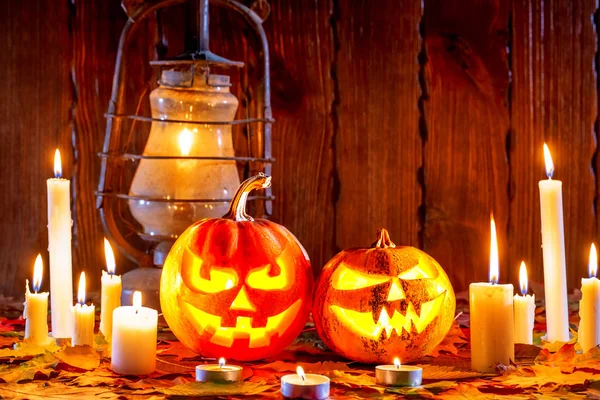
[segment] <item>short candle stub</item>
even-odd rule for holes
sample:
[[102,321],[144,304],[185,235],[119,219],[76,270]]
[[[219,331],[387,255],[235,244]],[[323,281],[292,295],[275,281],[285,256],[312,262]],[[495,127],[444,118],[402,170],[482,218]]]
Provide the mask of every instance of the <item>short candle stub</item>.
[[380,385],[389,386],[406,386],[411,387],[420,386],[422,382],[422,368],[414,366],[401,365],[400,360],[396,357],[394,360],[394,365],[381,365],[376,367],[376,383]]
[[226,361],[224,358],[220,358],[217,364],[203,364],[196,366],[196,381],[201,382],[229,383],[236,382],[242,382],[243,378],[243,367],[232,365],[226,365]]

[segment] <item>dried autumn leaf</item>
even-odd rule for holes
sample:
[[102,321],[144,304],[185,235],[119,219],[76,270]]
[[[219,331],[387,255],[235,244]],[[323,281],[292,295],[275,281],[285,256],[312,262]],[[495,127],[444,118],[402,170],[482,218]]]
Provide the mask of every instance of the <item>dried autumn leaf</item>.
[[158,389],[159,392],[170,396],[221,396],[244,395],[255,395],[267,391],[275,386],[267,384],[263,381],[258,382],[246,382],[231,384],[226,384],[193,382],[174,386],[170,388],[162,388]]
[[48,376],[59,360],[50,353],[45,353],[45,354],[35,357],[30,360],[17,365],[4,365],[0,366],[0,379],[7,383],[15,382],[17,383],[28,380],[34,379],[35,375],[38,373]]
[[181,361],[187,359],[196,359],[200,360],[202,357],[185,346],[181,343],[177,341],[170,341],[168,346],[157,350],[157,354],[164,356],[176,356],[175,361]]
[[382,394],[385,389],[381,386],[377,385],[374,377],[366,374],[354,375],[341,371],[333,370],[326,374],[330,378],[332,383],[338,384],[354,388],[359,387],[367,387],[377,391]]
[[66,347],[54,354],[61,361],[71,366],[81,369],[88,370],[92,370],[96,368],[100,365],[100,355],[90,346],[87,345],[83,346]]
[[298,366],[302,366],[306,372],[315,373],[325,373],[336,370],[341,371],[348,371],[352,370],[348,363],[327,361],[314,363],[296,362],[293,363],[281,361],[277,361],[267,364],[254,366],[254,369],[266,369],[278,372],[295,372],[297,367]]
[[402,395],[407,396],[413,396],[421,398],[432,398],[436,395],[453,387],[458,384],[454,381],[439,381],[417,387],[390,387],[385,389],[386,393],[393,393]]
[[37,345],[24,342],[15,343],[13,348],[8,348],[0,349],[0,358],[8,357],[19,358],[41,355],[47,353],[55,353],[61,349],[52,339],[48,345],[42,346]]
[[455,380],[476,378],[492,376],[496,374],[487,374],[469,370],[459,369],[452,367],[448,366],[426,365],[417,365],[423,368],[423,380]]
[[566,373],[558,367],[554,367],[543,365],[532,365],[534,366],[518,367],[516,371],[491,379],[503,385],[525,388],[532,387],[538,389],[545,387],[551,391],[556,390],[564,386],[580,385],[593,378],[594,374],[578,370],[576,370],[571,373]]
[[457,355],[459,351],[458,348],[463,346],[468,343],[468,340],[464,334],[457,321],[455,319],[448,333],[439,345],[435,348],[431,354],[434,358],[440,356],[440,352],[444,352],[452,354]]

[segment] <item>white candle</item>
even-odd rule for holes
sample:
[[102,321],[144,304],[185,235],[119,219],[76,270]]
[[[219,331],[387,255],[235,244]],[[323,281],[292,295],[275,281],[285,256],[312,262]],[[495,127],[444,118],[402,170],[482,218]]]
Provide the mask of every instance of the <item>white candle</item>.
[[330,380],[326,376],[315,374],[305,374],[303,368],[299,366],[297,368],[297,374],[292,374],[286,375],[281,378],[281,392],[284,398],[315,400],[325,399],[329,396],[330,386]]
[[73,308],[73,323],[72,346],[80,346],[87,345],[92,346],[94,342],[95,309],[93,304],[89,306],[85,304],[85,289],[86,285],[85,272],[82,272],[80,277],[78,289],[78,303]]
[[70,337],[73,329],[72,320],[73,289],[72,274],[71,243],[71,229],[72,225],[70,205],[70,181],[61,178],[62,172],[60,154],[57,148],[55,153],[54,168],[55,178],[47,179],[48,217],[48,232],[50,264],[50,279],[52,334],[54,338],[66,338]]
[[494,365],[498,363],[509,365],[511,360],[514,360],[514,331],[513,308],[513,284],[498,284],[499,268],[498,252],[495,223],[492,217],[491,225],[490,283],[472,283],[469,290],[470,298],[471,363],[473,370],[484,372],[494,372]]
[[560,341],[565,342],[570,341],[569,332],[565,250],[563,218],[562,193],[562,181],[552,180],[554,168],[551,156],[548,147],[544,143],[544,151],[547,179],[539,182],[541,215],[543,259],[544,273],[545,301],[547,329],[547,341],[552,342]]
[[111,342],[113,313],[115,309],[121,305],[122,280],[120,276],[114,275],[116,270],[116,266],[114,254],[110,244],[105,237],[104,242],[105,259],[108,273],[102,270],[101,287],[101,311],[100,330],[109,344]]
[[241,382],[243,379],[243,368],[235,365],[227,365],[224,358],[220,358],[218,364],[203,364],[196,366],[196,381],[203,382],[217,382],[221,383],[230,382]]
[[26,279],[26,291],[23,316],[26,320],[25,329],[25,341],[37,345],[43,345],[48,344],[51,339],[48,335],[47,313],[49,292],[38,293],[41,286],[43,270],[43,264],[41,255],[38,255],[35,261],[34,268],[34,275],[33,284],[34,294],[29,291],[29,281]]
[[597,255],[595,245],[591,244],[589,263],[588,267],[590,278],[582,278],[582,298],[580,302],[580,308],[579,312],[580,318],[580,322],[578,334],[578,341],[581,346],[583,351],[586,352],[600,343],[600,319],[598,315],[600,311],[600,281],[596,277],[598,265],[597,264]]
[[422,381],[422,367],[401,365],[399,358],[394,358],[394,365],[380,365],[376,367],[376,381],[378,385],[395,386],[408,386],[412,387],[421,385]]
[[533,344],[533,331],[535,315],[535,295],[531,295],[527,294],[528,290],[528,280],[526,266],[524,262],[522,262],[520,268],[520,285],[521,295],[517,294],[514,297],[514,326],[515,332],[514,339],[515,343]]
[[154,371],[156,367],[156,348],[158,312],[153,309],[142,307],[141,292],[135,292],[133,298],[133,306],[122,306],[115,309],[113,315],[112,348],[112,369],[117,373],[129,375],[145,375]]

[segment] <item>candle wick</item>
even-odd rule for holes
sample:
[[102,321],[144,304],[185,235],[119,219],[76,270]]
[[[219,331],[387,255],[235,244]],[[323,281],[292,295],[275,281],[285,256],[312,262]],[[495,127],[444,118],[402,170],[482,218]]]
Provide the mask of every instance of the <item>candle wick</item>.
[[307,378],[303,375],[301,375],[302,382],[303,381],[307,380],[305,379]]

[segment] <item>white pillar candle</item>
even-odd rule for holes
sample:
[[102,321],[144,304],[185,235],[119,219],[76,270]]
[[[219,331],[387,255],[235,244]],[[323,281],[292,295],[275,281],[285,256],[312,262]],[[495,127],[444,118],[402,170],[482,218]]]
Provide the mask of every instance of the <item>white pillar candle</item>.
[[25,341],[40,346],[48,344],[49,340],[53,340],[48,335],[47,313],[49,292],[38,293],[41,286],[43,270],[43,264],[41,255],[38,255],[35,261],[34,268],[34,275],[33,284],[34,294],[29,291],[29,281],[26,279],[26,291],[23,316],[26,320],[25,329]]
[[579,312],[580,318],[580,322],[578,334],[578,341],[583,351],[586,352],[600,343],[600,319],[598,315],[600,311],[600,281],[596,277],[598,265],[597,264],[597,255],[595,246],[593,243],[590,250],[589,266],[588,266],[590,278],[582,278],[582,298],[580,302],[580,308]]
[[514,297],[514,326],[515,332],[514,339],[515,343],[533,344],[533,331],[535,315],[535,295],[531,295],[527,294],[528,290],[528,280],[526,266],[524,262],[522,262],[520,268],[520,285],[521,295],[517,294]]
[[70,181],[61,178],[62,172],[59,149],[55,153],[54,168],[55,178],[47,180],[48,216],[48,232],[50,264],[50,292],[52,328],[52,335],[56,338],[70,338],[73,328],[72,321],[73,290],[71,248],[71,231],[72,225],[70,205]]
[[94,341],[95,309],[93,304],[89,306],[85,304],[85,289],[86,283],[85,274],[83,271],[80,277],[78,289],[78,303],[73,308],[73,324],[72,345],[74,346],[93,345]]
[[117,373],[127,375],[146,375],[154,371],[156,367],[156,347],[158,314],[156,310],[148,308],[142,306],[141,292],[135,292],[133,298],[133,306],[122,306],[115,309],[113,315],[112,348],[112,369]]
[[121,305],[122,280],[120,276],[115,275],[116,267],[115,259],[113,251],[106,237],[104,240],[104,247],[107,270],[109,272],[102,271],[101,286],[101,311],[100,330],[109,344],[111,342],[112,332],[112,322],[114,310]]
[[315,400],[325,399],[329,397],[330,385],[330,379],[322,375],[314,374],[305,374],[303,368],[299,366],[297,368],[297,374],[292,374],[286,375],[281,378],[281,393],[284,398]]
[[472,283],[469,290],[470,308],[471,356],[471,364],[473,370],[484,372],[493,372],[495,364],[500,363],[507,365],[514,359],[514,331],[513,308],[513,284],[498,284],[499,264],[495,224],[492,217],[491,224],[490,283]]
[[541,217],[544,276],[546,318],[547,328],[547,341],[552,342],[560,341],[565,342],[570,341],[569,332],[565,250],[564,235],[562,196],[562,181],[552,180],[554,168],[551,156],[548,147],[544,143],[544,151],[547,179],[539,182]]

